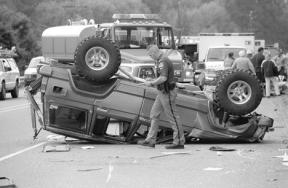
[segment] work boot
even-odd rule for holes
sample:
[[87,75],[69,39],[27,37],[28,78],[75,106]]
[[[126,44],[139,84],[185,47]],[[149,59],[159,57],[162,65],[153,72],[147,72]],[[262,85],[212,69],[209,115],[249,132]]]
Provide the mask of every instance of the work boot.
[[139,145],[146,146],[148,147],[155,148],[155,144],[149,142],[145,140],[140,140],[140,142],[139,140],[137,144]]
[[165,146],[166,149],[184,149],[184,145],[176,144],[173,144]]

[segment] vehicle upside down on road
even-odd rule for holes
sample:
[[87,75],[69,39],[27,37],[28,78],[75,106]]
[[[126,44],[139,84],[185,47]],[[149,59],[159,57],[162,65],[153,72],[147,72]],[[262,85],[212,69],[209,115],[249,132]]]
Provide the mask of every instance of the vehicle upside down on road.
[[[36,138],[41,129],[66,136],[93,141],[112,143],[134,143],[146,137],[150,124],[149,114],[157,93],[156,88],[148,87],[141,83],[141,79],[136,78],[119,68],[120,54],[114,43],[101,37],[93,36],[82,41],[76,49],[74,58],[71,64],[64,63],[60,61],[40,68],[39,73],[41,77],[24,89],[31,104],[32,123]],[[192,140],[196,138],[201,140],[228,141],[261,142],[267,132],[271,130],[273,125],[273,119],[253,112],[261,102],[262,92],[258,81],[255,76],[248,72],[237,70],[228,72],[220,76],[215,91],[208,95],[201,91],[196,91],[194,86],[185,87],[179,86],[176,107],[182,120],[186,141]],[[172,130],[163,114],[159,128],[158,143],[172,140]],[[94,74],[110,74],[114,75],[99,83],[95,78]],[[43,105],[41,109],[36,102],[34,96],[40,90]],[[118,127],[118,134],[112,134],[110,130],[111,126]],[[120,69],[128,78],[115,73]],[[37,128],[36,117],[38,117],[41,128]]]

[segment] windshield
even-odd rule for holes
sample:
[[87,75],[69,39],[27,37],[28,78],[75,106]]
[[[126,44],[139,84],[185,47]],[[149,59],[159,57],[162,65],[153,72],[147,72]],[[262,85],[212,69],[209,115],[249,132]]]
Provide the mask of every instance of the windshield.
[[235,55],[232,56],[235,58],[239,57],[239,51],[243,50],[247,51],[245,49],[241,48],[210,48],[208,52],[207,59],[207,61],[224,61],[225,57],[227,57],[230,52],[231,52]]
[[118,45],[120,49],[146,49],[148,45],[155,44],[157,44],[160,49],[169,49],[173,48],[174,42],[173,44],[172,35],[172,29],[169,27],[158,27],[144,26],[146,27],[140,26],[136,27],[126,26],[122,26],[120,27],[116,27],[115,30],[115,41]]

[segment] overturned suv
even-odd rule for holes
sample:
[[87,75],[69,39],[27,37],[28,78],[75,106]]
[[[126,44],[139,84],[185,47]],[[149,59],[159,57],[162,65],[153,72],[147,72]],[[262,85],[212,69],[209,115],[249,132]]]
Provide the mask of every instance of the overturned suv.
[[[74,57],[69,63],[60,60],[56,63],[43,67],[39,70],[40,78],[26,87],[26,93],[31,104],[32,124],[36,137],[41,129],[67,136],[94,141],[113,143],[134,143],[139,139],[145,137],[150,124],[149,114],[157,93],[155,88],[141,84],[141,79],[134,77],[120,68],[120,52],[113,42],[97,36],[91,36],[78,43]],[[273,119],[253,112],[258,106],[262,98],[261,88],[255,76],[243,71],[232,71],[220,77],[216,91],[210,95],[206,95],[201,91],[196,91],[192,86],[178,88],[177,107],[183,124],[186,140],[202,140],[259,142],[263,140],[265,133],[272,129]],[[172,131],[164,115],[161,118],[158,143],[165,142],[172,139]],[[43,105],[41,110],[34,98],[37,91],[40,91]],[[117,73],[119,68],[126,76]],[[35,123],[37,116],[39,123]],[[36,126],[40,124],[42,128]]]

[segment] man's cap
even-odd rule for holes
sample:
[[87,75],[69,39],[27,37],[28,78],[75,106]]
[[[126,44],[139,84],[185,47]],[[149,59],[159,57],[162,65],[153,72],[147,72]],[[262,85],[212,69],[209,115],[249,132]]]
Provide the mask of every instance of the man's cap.
[[243,50],[241,50],[240,52],[239,50],[239,55],[240,57],[244,57],[246,54],[247,53]]

